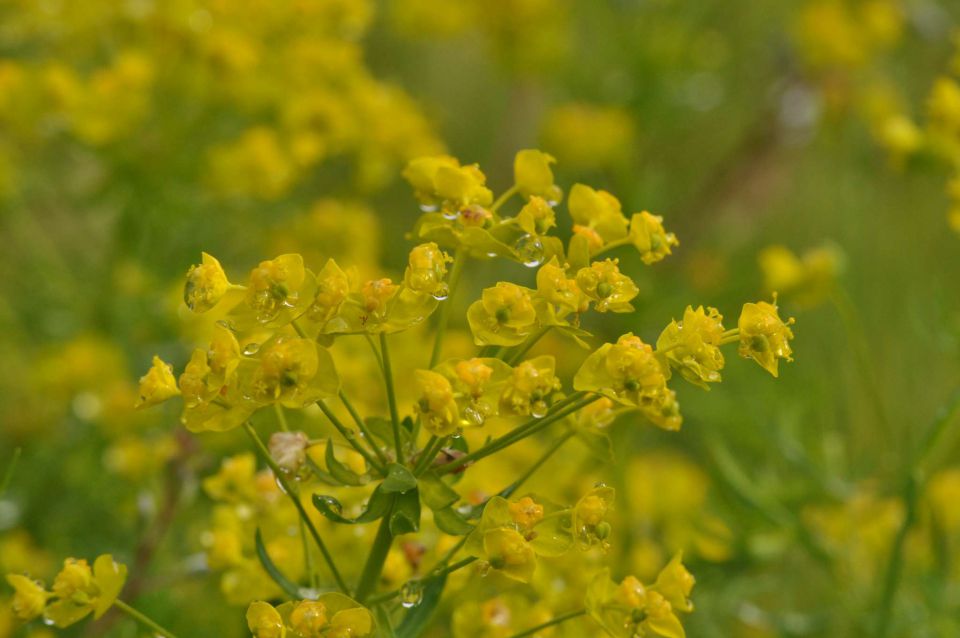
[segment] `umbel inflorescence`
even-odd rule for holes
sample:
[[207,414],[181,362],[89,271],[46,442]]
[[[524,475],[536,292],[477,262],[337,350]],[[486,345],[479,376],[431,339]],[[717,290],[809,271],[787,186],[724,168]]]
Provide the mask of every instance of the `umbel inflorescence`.
[[[614,195],[579,183],[571,188],[565,205],[573,224],[567,243],[554,234],[562,191],[554,182],[551,155],[526,149],[516,155],[513,186],[495,197],[478,165],[462,165],[451,156],[425,157],[410,162],[404,172],[423,211],[410,235],[415,241],[402,279],[361,278],[357,270],[331,259],[312,270],[294,253],[257,264],[244,284],[232,283],[216,258],[207,254],[187,274],[183,300],[191,310],[216,319],[208,346],[195,349],[180,374],[158,357],[141,380],[139,406],[147,407],[181,397],[183,426],[194,433],[242,428],[296,513],[305,544],[303,577],[286,575],[272,559],[257,527],[256,551],[265,571],[276,583],[277,598],[250,603],[245,619],[257,638],[420,635],[431,617],[421,607],[439,604],[449,575],[464,569],[531,583],[539,561],[563,556],[574,566],[587,551],[614,543],[610,519],[615,497],[613,488],[599,484],[571,504],[554,503],[548,495],[523,493],[523,485],[550,455],[580,433],[601,433],[617,417],[631,412],[663,430],[679,430],[683,418],[671,383],[676,375],[704,389],[720,381],[728,344],[776,376],[780,359],[791,360],[792,320],[782,321],[775,302],[745,303],[734,328],[727,328],[718,309],[690,306],[649,344],[632,333],[596,347],[580,320],[588,313],[630,313],[639,288],[609,252],[632,245],[647,266],[666,258],[678,242],[660,217],[645,211],[626,216]],[[557,610],[513,631],[522,636],[586,615],[611,636],[684,636],[680,617],[694,609],[689,597],[694,581],[677,555],[650,584],[628,575],[615,583],[606,569],[584,582],[580,607]],[[16,590],[14,611],[24,622],[40,617],[60,627],[115,605],[152,623],[116,598],[125,572],[108,557],[96,560],[94,570],[70,558],[50,590],[21,574],[7,577]],[[473,357],[445,358],[443,338],[451,321],[451,302],[465,270],[489,259],[505,259],[536,269],[534,288],[503,280],[487,287],[467,309],[466,320],[476,349]],[[387,399],[385,414],[361,414],[341,383],[331,352],[345,340],[367,340]],[[471,504],[456,488],[466,474],[485,471],[484,460],[534,436],[543,452],[529,470],[509,479],[500,492]],[[420,534],[436,560],[400,587],[384,589],[382,575],[397,537]],[[254,457],[236,457],[204,487],[227,501],[256,481]],[[550,332],[590,350],[571,379],[562,379],[553,354],[526,355]],[[375,525],[377,530],[358,565],[347,565],[329,548],[331,536],[357,525]],[[434,316],[432,347],[400,366],[391,356],[391,343]],[[288,427],[282,411],[318,409],[340,437],[322,441]],[[276,429],[264,440],[250,418],[271,405],[279,410]],[[463,430],[495,426],[500,433],[468,448]],[[394,384],[398,376],[415,381],[417,397],[401,403]],[[348,508],[328,492],[334,487],[359,493],[360,508]],[[333,450],[348,447],[352,462]],[[230,555],[232,544],[217,550]]]

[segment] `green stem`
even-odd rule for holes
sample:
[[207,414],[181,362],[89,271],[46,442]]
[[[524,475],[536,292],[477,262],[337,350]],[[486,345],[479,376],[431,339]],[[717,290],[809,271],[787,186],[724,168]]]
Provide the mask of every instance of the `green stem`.
[[551,327],[549,325],[542,328],[528,337],[505,361],[510,365],[514,365],[544,336],[548,333]]
[[508,638],[523,638],[532,636],[542,630],[562,623],[575,618],[583,616],[587,613],[585,609],[574,610],[556,617],[546,622],[521,632],[512,635]]
[[18,447],[14,449],[14,450],[10,461],[5,472],[3,479],[0,483],[0,497],[4,494],[9,486],[22,453],[22,448]]
[[904,518],[893,542],[883,582],[876,628],[876,637],[883,638],[889,634],[894,601],[902,577],[904,546],[911,530],[917,519],[919,499],[922,494],[933,465],[933,455],[941,446],[942,441],[960,411],[960,393],[957,393],[937,417],[917,450],[903,480],[902,497],[905,504]]
[[312,553],[308,540],[306,527],[302,519],[299,522],[299,529],[304,557],[305,568],[308,575],[310,586],[315,589],[319,586],[319,576],[317,572]]
[[364,336],[370,347],[374,355],[378,365],[379,370],[382,372],[384,368],[383,360],[381,355],[375,343],[369,333],[364,333]]
[[291,325],[299,336],[299,337],[304,338],[308,338],[306,334],[295,320],[291,321]]
[[446,440],[446,437],[440,437],[432,435],[421,451],[421,456],[417,464],[414,469],[414,475],[419,478],[429,467],[433,459]]
[[386,514],[381,520],[378,530],[357,586],[355,598],[359,602],[363,604],[375,588],[392,544],[393,536],[390,530],[389,523],[393,510],[393,502]]
[[367,463],[381,475],[385,476],[386,472],[385,467],[378,462],[365,447],[361,445],[354,432],[345,426],[336,416],[323,400],[318,400],[316,403],[321,410],[334,426],[345,440],[365,459]]
[[174,634],[164,628],[141,612],[121,600],[118,599],[114,601],[113,606],[141,624],[148,628],[153,632],[165,638],[177,638]]
[[254,428],[249,422],[244,422],[244,429],[253,442],[257,451],[273,472],[282,490],[292,502],[321,552],[328,567],[341,592],[349,594],[348,588],[334,562],[333,558],[295,491],[291,487],[283,472],[272,458],[268,450]]
[[[471,564],[477,560],[477,556],[469,556],[451,565],[432,571],[426,576],[419,580],[421,585],[425,585],[430,582],[450,574]],[[367,600],[368,605],[372,605],[387,602],[399,596],[402,592],[402,588],[388,592],[372,596]]]
[[278,422],[279,426],[283,432],[289,432],[289,427],[282,405],[279,403],[274,403],[274,407]]
[[388,347],[386,333],[380,332],[380,348],[383,366],[383,373],[393,429],[396,457],[398,463],[403,464],[404,460],[400,431],[400,423],[397,406],[393,376]]
[[545,428],[555,422],[572,414],[600,398],[600,395],[589,397],[548,414],[542,418],[530,420],[512,431],[492,441],[485,446],[436,468],[436,471],[440,474],[448,473],[462,467],[472,461],[477,461],[514,444]]
[[435,338],[428,368],[432,368],[437,364],[442,353],[442,345],[449,319],[453,298],[458,286],[467,257],[465,251],[456,251],[451,269],[448,286],[449,290],[447,298],[441,303],[438,316]]
[[556,440],[529,469],[508,487],[501,492],[501,496],[508,498],[520,488],[554,453],[577,433],[573,430],[569,430]]
[[519,192],[519,187],[515,184],[502,193],[492,205],[489,210],[496,216],[497,212],[511,197]]
[[382,465],[386,466],[389,462],[386,456],[367,427],[359,413],[348,399],[342,389],[339,392],[339,397],[368,443],[371,447]]

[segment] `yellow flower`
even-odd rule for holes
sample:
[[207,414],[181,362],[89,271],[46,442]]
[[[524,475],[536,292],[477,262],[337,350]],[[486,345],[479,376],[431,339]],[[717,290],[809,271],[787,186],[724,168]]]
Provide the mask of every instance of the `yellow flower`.
[[280,615],[274,607],[268,603],[260,601],[255,601],[250,604],[246,613],[246,618],[249,629],[255,638],[285,638],[286,634],[286,629]]
[[300,298],[300,290],[307,279],[302,257],[297,254],[286,254],[271,260],[261,262],[250,274],[246,302],[253,310],[258,321],[265,323],[276,319],[281,312],[305,301]]
[[186,306],[195,312],[206,312],[213,308],[224,296],[230,285],[226,275],[218,260],[204,251],[201,264],[191,266],[186,276],[183,298]]
[[612,487],[600,486],[592,489],[580,499],[573,509],[572,525],[574,534],[582,547],[588,547],[598,543],[605,546],[611,531],[611,527],[607,519],[613,508],[615,491]]
[[556,162],[554,157],[538,150],[526,149],[518,152],[515,157],[514,164],[514,181],[517,188],[523,197],[528,199],[534,196],[542,198],[552,205],[556,205],[562,197],[562,191],[554,182],[554,177],[550,165]]
[[22,621],[28,622],[42,615],[52,594],[46,591],[41,583],[19,574],[7,574],[6,581],[14,588],[15,592],[12,602],[12,608],[15,616]]
[[477,165],[461,166],[457,159],[449,156],[419,157],[409,162],[402,175],[413,186],[415,195],[425,209],[430,210],[440,207],[447,211],[456,212],[470,205],[489,206],[492,202],[492,192],[485,187],[485,177]]
[[575,279],[568,278],[566,270],[560,266],[557,258],[553,257],[550,261],[539,268],[536,277],[537,295],[553,307],[557,307],[553,314],[563,315],[569,312],[581,312],[585,311],[590,300],[582,294]]
[[662,355],[672,368],[676,368],[685,379],[706,389],[708,383],[721,381],[720,371],[724,366],[725,360],[719,348],[724,330],[722,323],[722,317],[714,307],[705,309],[700,305],[695,311],[691,306],[687,306],[682,321],[678,322],[674,320],[664,329],[656,342],[657,353]]
[[327,608],[323,603],[316,601],[300,601],[295,605],[290,613],[290,625],[295,635],[307,638],[315,636],[319,638],[321,630],[325,629],[328,624]]
[[553,356],[544,355],[523,362],[516,366],[501,395],[500,402],[501,414],[530,415],[541,417],[545,415],[549,406],[548,401],[553,393],[559,390],[561,385],[555,371],[556,364]]
[[649,420],[659,427],[669,430],[676,430],[680,428],[682,421],[674,392],[667,387],[664,366],[651,347],[635,336],[629,333],[620,337],[616,344],[604,344],[584,361],[574,378],[575,390],[597,392],[622,404],[640,409]]
[[446,297],[450,290],[444,280],[447,272],[446,264],[452,260],[447,254],[440,250],[436,243],[431,242],[416,246],[410,252],[408,266],[405,273],[404,280],[407,287],[417,292],[429,294],[438,297]]
[[588,267],[580,269],[576,275],[576,283],[578,288],[589,298],[594,301],[596,310],[600,312],[610,311],[620,313],[633,311],[633,306],[629,303],[640,291],[630,278],[620,272],[617,260],[608,259],[603,261],[595,262]]
[[646,587],[635,576],[627,576],[618,584],[610,581],[609,570],[605,568],[592,579],[587,589],[585,604],[588,614],[613,638],[634,638],[638,636],[650,636],[664,638],[684,638],[685,632],[676,612],[685,610],[675,609],[664,595],[656,586]]
[[307,312],[306,317],[311,321],[318,323],[324,323],[334,317],[339,311],[341,306],[349,294],[350,290],[350,281],[347,275],[337,264],[334,260],[330,259],[326,263],[317,276],[317,288],[315,297]]
[[92,612],[95,619],[100,618],[114,603],[126,580],[127,570],[126,566],[115,562],[111,555],[101,555],[94,562],[92,570],[86,561],[69,558],[64,562],[64,567],[55,579],[53,589],[58,600],[49,604],[44,613],[45,619],[60,628],[69,626],[77,622]]
[[677,553],[670,562],[659,574],[652,588],[662,594],[674,609],[688,613],[693,611],[693,605],[689,598],[690,594],[695,583],[695,579],[682,563],[682,553]]
[[509,282],[498,282],[495,287],[484,289],[480,299],[469,306],[467,317],[476,345],[518,345],[533,331],[537,324],[536,312],[531,299],[530,290]]
[[534,194],[521,209],[516,216],[516,220],[521,229],[527,233],[533,235],[540,235],[548,233],[550,229],[556,226],[556,216],[554,211],[550,204],[543,198]]
[[321,398],[335,395],[340,387],[330,354],[313,340],[300,338],[278,337],[261,347],[257,354],[259,364],[243,382],[245,396],[256,402],[263,404],[278,402],[286,406],[300,408]]
[[514,522],[522,529],[527,529],[531,528],[543,519],[544,513],[544,507],[535,501],[530,496],[526,496],[516,501],[510,502],[508,506],[509,510]]
[[202,487],[209,497],[215,500],[234,504],[251,502],[255,499],[256,493],[255,477],[256,473],[256,457],[251,453],[244,453],[222,459],[220,468],[217,473],[204,479],[202,483]]
[[361,292],[363,300],[363,306],[366,311],[375,315],[381,315],[385,312],[388,301],[393,298],[398,289],[397,285],[393,283],[391,279],[387,278],[367,281],[363,286]]
[[446,436],[455,432],[460,426],[459,410],[454,397],[453,389],[448,379],[442,375],[428,370],[416,370],[414,374],[418,386],[421,392],[421,397],[417,404],[417,411],[422,415],[424,427],[432,434],[439,436]]
[[662,224],[663,218],[644,211],[635,214],[631,217],[629,229],[629,237],[631,242],[640,253],[642,261],[648,265],[659,261],[672,253],[671,248],[677,246],[679,242],[673,233],[666,232]]
[[147,407],[159,404],[179,394],[176,380],[173,374],[172,366],[162,361],[158,356],[153,356],[152,366],[145,375],[140,378],[139,387],[139,397],[136,404],[137,408]]
[[740,334],[739,352],[741,356],[753,359],[774,376],[778,376],[778,364],[780,359],[792,360],[792,351],[788,342],[795,336],[789,327],[795,320],[791,318],[784,322],[779,316],[775,297],[773,303],[761,302],[744,304],[738,323]]
[[523,536],[517,530],[506,528],[497,528],[486,531],[483,536],[483,548],[486,559],[492,568],[515,580],[523,582],[530,582],[536,567],[536,559],[534,550]]
[[593,230],[603,240],[604,244],[623,239],[628,236],[628,222],[622,212],[621,205],[618,199],[606,191],[594,189],[588,186],[578,183],[572,187],[568,200],[569,211],[576,225],[586,227]]

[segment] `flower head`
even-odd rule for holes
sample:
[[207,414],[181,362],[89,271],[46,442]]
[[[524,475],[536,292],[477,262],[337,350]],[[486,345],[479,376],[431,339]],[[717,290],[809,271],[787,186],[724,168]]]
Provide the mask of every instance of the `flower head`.
[[640,253],[642,261],[648,265],[659,261],[672,253],[671,248],[677,246],[679,243],[674,234],[666,231],[662,225],[663,217],[644,211],[631,216],[629,231],[630,240]]
[[589,267],[580,269],[577,273],[576,278],[577,287],[588,297],[595,302],[596,311],[629,312],[633,310],[633,306],[629,302],[640,292],[635,283],[627,276],[620,272],[617,260],[608,259],[592,263]]
[[607,191],[597,190],[582,184],[575,184],[571,189],[568,200],[568,208],[576,226],[584,227],[593,230],[604,244],[625,238],[628,233],[628,220],[624,217],[619,200]]
[[494,287],[484,289],[481,299],[473,303],[468,310],[467,316],[476,345],[517,345],[537,326],[537,315],[533,304],[530,290],[509,282],[499,282]]
[[738,323],[740,334],[739,352],[741,356],[753,359],[774,376],[778,376],[778,364],[780,359],[792,360],[792,350],[788,342],[795,336],[789,326],[794,323],[793,317],[784,322],[779,315],[775,297],[773,303],[761,302],[744,304]]
[[409,256],[409,264],[405,272],[404,281],[407,287],[417,292],[438,296],[446,296],[448,289],[444,279],[447,272],[446,264],[452,260],[447,254],[440,250],[436,243],[431,242],[419,245],[412,249]]
[[196,312],[205,312],[213,308],[223,297],[230,285],[226,275],[218,260],[204,251],[201,264],[191,266],[187,274],[183,297],[187,307]]
[[46,591],[41,583],[21,574],[8,574],[5,579],[14,589],[15,593],[12,602],[12,607],[15,617],[24,622],[28,622],[42,615],[52,594]]
[[139,397],[135,407],[140,408],[156,405],[180,394],[172,367],[157,356],[153,356],[151,367],[145,375],[140,378],[139,387]]
[[706,389],[708,383],[721,381],[720,370],[724,367],[725,360],[719,348],[723,334],[722,317],[716,309],[700,306],[695,309],[688,305],[680,322],[673,320],[663,331],[657,341],[657,353],[662,355],[673,369],[677,369],[683,378]]
[[414,375],[421,394],[416,406],[418,412],[422,415],[424,426],[428,431],[437,436],[444,436],[454,433],[460,426],[459,410],[454,395],[453,389],[449,380],[441,374],[427,370],[417,370]]

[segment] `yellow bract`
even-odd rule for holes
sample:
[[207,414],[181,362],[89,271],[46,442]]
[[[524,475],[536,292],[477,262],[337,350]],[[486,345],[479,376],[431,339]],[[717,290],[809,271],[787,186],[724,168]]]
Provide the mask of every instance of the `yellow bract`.
[[218,260],[204,251],[201,264],[192,266],[187,273],[184,291],[184,301],[189,308],[196,312],[205,312],[213,308],[222,299],[230,285],[226,275]]
[[585,604],[588,614],[613,638],[633,638],[637,636],[652,636],[664,638],[685,638],[685,632],[677,613],[693,611],[688,597],[694,583],[693,577],[684,568],[678,555],[662,570],[654,585],[646,586],[634,576],[627,576],[619,584],[611,581],[608,568],[595,575],[588,587]]
[[468,308],[467,317],[476,345],[516,345],[522,342],[537,326],[537,316],[532,300],[530,290],[509,282],[500,282],[494,287],[484,289],[481,298]]
[[46,591],[41,583],[21,574],[7,574],[6,579],[8,584],[14,588],[14,596],[12,602],[12,608],[15,616],[22,621],[30,621],[41,616],[44,612],[48,601],[53,595]]
[[640,291],[630,278],[620,272],[617,260],[609,259],[592,263],[590,267],[579,270],[576,275],[576,282],[578,289],[595,303],[595,309],[600,312],[632,312],[633,306],[629,303]]
[[374,624],[372,614],[366,608],[344,595],[332,592],[323,594],[316,600],[304,600],[285,603],[276,608],[265,602],[257,601],[250,604],[247,611],[247,624],[254,638],[366,638],[374,632]]
[[575,390],[597,392],[625,405],[640,409],[649,420],[659,427],[670,430],[679,429],[682,422],[674,392],[666,386],[665,366],[650,347],[637,337],[629,333],[620,337],[616,344],[606,344],[587,357],[574,378]]
[[677,246],[679,242],[674,234],[666,231],[662,225],[663,217],[644,211],[635,214],[631,217],[629,229],[629,237],[631,242],[640,253],[642,261],[648,265],[659,261],[672,253],[671,248]]
[[54,602],[49,603],[43,613],[48,622],[62,628],[74,624],[92,612],[95,619],[99,618],[113,605],[125,582],[127,571],[126,566],[116,563],[110,555],[101,555],[94,562],[92,569],[87,561],[70,558],[65,560],[63,568],[56,576],[53,587]]
[[476,164],[461,166],[456,158],[444,155],[418,158],[410,161],[402,173],[404,178],[413,186],[417,198],[423,206],[434,209],[439,208],[454,212],[471,205],[488,206],[492,203],[492,193],[485,185],[485,177]]
[[625,238],[628,233],[628,222],[623,214],[619,200],[611,194],[603,190],[595,190],[588,186],[578,183],[573,186],[569,194],[568,203],[569,212],[575,223],[574,231],[578,227],[582,227],[592,230],[604,244]]
[[432,434],[439,436],[446,436],[455,432],[460,426],[460,420],[458,407],[454,397],[453,389],[448,379],[442,375],[428,370],[416,370],[415,377],[421,396],[416,406],[423,419],[423,425]]
[[722,317],[716,309],[700,306],[695,309],[688,305],[680,322],[674,320],[666,327],[657,340],[657,353],[663,356],[672,368],[677,369],[682,377],[698,386],[708,389],[707,383],[719,382],[721,378],[720,371],[724,366],[725,360],[719,348],[724,330],[722,323]]
[[792,360],[792,350],[788,342],[795,336],[789,327],[795,320],[791,318],[784,322],[779,316],[775,298],[774,303],[762,302],[744,304],[738,323],[740,334],[739,352],[741,356],[753,359],[774,376],[778,376],[778,364],[780,359]]
[[521,195],[526,198],[539,197],[553,205],[557,204],[562,197],[562,190],[555,184],[551,164],[556,162],[555,158],[538,150],[526,149],[518,152],[515,157],[514,164],[514,182]]
[[139,397],[136,404],[137,408],[147,407],[159,404],[181,393],[173,374],[173,368],[155,355],[152,361],[152,366],[144,376],[140,378],[139,389]]

